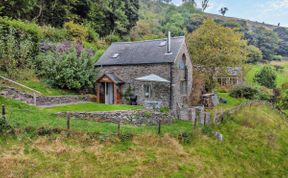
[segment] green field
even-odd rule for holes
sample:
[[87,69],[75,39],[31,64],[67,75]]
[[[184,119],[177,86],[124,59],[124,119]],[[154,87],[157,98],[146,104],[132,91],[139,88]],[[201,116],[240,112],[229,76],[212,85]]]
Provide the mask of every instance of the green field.
[[[112,124],[72,120],[72,131],[83,131],[67,137],[64,133],[41,136],[29,133],[21,133],[16,137],[0,137],[0,177],[121,177],[222,177],[287,177],[288,173],[288,122],[267,106],[250,107],[248,107],[225,119],[221,125],[203,129],[192,129],[191,122],[178,121],[170,125],[163,125],[161,137],[156,134],[156,127],[147,127],[123,126],[123,132],[137,134],[130,138],[124,136],[120,138],[112,134],[116,132],[117,125]],[[39,109],[16,102],[1,98],[0,101],[8,106],[8,122],[17,127],[50,127],[65,128],[65,119],[59,118]],[[224,142],[217,141],[213,135],[213,131],[220,131],[224,137]],[[90,137],[86,131],[102,133],[96,138]],[[185,133],[183,137],[179,137],[179,133]]]
[[282,70],[276,71],[277,77],[276,81],[277,87],[281,87],[282,85],[283,84],[288,82],[288,62],[284,61],[285,62],[273,62],[270,64],[264,64],[246,65],[245,68],[245,81],[249,84],[255,85],[258,86],[260,85],[258,84],[253,81],[254,79],[255,74],[261,70],[265,65],[267,65],[271,66],[276,65],[284,67],[284,69]]
[[92,103],[85,103],[66,105],[61,106],[49,107],[45,108],[44,110],[52,112],[64,112],[68,111],[83,112],[91,112],[102,111],[106,111],[125,110],[135,110],[144,108],[141,106],[121,105],[108,105],[91,102]]

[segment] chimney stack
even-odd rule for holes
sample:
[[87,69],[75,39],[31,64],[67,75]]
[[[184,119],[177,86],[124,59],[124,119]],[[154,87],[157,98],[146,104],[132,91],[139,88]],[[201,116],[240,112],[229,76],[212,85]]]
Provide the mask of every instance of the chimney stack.
[[167,45],[167,54],[171,54],[171,33],[172,32],[168,31]]

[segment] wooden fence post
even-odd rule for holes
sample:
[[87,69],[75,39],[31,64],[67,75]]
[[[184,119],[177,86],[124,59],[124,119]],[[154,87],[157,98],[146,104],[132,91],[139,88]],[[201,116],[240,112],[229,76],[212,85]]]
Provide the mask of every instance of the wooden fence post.
[[193,124],[193,128],[196,129],[197,123],[197,116],[199,116],[197,112],[196,111],[196,116]]
[[207,114],[205,112],[203,124],[205,128],[206,125],[206,120]]
[[37,106],[37,97],[35,91],[33,94],[33,101],[35,106]]
[[161,132],[161,120],[159,118],[158,123],[158,133],[160,136]]
[[68,111],[66,115],[67,119],[67,129],[70,130],[70,113]]
[[4,104],[2,104],[2,118],[5,119],[6,119],[6,115],[5,117],[6,113],[6,109]]
[[121,130],[120,124],[121,126],[121,121],[119,120],[117,128],[117,135],[120,136],[121,132],[121,131],[120,128]]

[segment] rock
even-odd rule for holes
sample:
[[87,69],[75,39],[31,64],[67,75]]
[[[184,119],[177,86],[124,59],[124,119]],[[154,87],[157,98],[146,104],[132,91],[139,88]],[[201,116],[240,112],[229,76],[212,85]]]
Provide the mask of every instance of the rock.
[[215,132],[215,136],[217,140],[221,141],[225,140],[224,139],[223,135],[219,132]]

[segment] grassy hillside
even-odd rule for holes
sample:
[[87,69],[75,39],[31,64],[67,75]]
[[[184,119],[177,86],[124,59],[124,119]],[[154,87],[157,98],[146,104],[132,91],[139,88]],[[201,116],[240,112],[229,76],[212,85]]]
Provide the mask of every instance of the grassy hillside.
[[276,81],[277,87],[281,88],[282,84],[287,83],[288,81],[288,62],[286,61],[282,61],[284,62],[273,62],[270,64],[264,64],[246,65],[245,68],[245,81],[250,84],[257,85],[259,85],[253,81],[254,79],[255,74],[261,70],[265,65],[268,65],[273,66],[271,65],[278,66],[282,66],[283,68],[283,69],[276,71],[277,77]]
[[[134,137],[130,139],[128,135],[119,139],[114,135],[106,135],[115,129],[115,125],[111,124],[82,121],[73,121],[73,128],[79,131],[102,131],[103,136],[92,137],[84,133],[73,134],[67,138],[65,134],[40,136],[31,133],[21,134],[16,138],[0,137],[0,168],[1,166],[0,177],[92,177],[96,176],[101,177],[286,177],[288,173],[288,154],[287,150],[288,144],[288,123],[276,113],[266,106],[257,106],[250,108],[245,108],[229,118],[221,125],[210,128],[191,130],[191,122],[177,122],[171,125],[164,126],[162,136],[157,136],[153,127],[139,127],[125,126],[126,133],[135,133]],[[64,119],[46,116],[44,111],[38,111],[38,115],[23,111],[23,118],[16,114],[17,118],[8,121],[20,126],[27,125],[34,126],[47,125],[54,127],[66,124]],[[5,102],[12,108],[31,110],[37,109],[18,103],[1,99],[1,103]],[[212,134],[211,129],[221,132],[224,136],[224,142],[217,141]],[[184,138],[185,143],[179,141],[177,135],[184,132],[188,134]]]
[[234,17],[230,17],[214,14],[209,13],[205,13],[205,15],[211,18],[216,19],[217,19],[225,21],[232,21],[243,22],[247,23],[248,27],[263,27],[268,29],[273,30],[279,26],[275,26],[278,24],[273,25],[271,24],[266,24],[262,22],[252,21],[251,21],[247,19],[242,19]]

